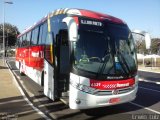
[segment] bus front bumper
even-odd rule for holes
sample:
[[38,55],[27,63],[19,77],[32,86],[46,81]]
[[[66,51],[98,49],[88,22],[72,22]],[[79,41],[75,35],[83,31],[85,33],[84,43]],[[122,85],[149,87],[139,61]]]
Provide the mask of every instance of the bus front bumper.
[[85,109],[101,107],[105,106],[109,106],[119,104],[125,103],[133,100],[136,98],[136,94],[138,89],[138,86],[137,86],[131,91],[126,93],[114,95],[108,95],[98,96],[86,93],[77,89],[71,85],[70,86],[70,90],[69,101],[69,105],[71,109]]

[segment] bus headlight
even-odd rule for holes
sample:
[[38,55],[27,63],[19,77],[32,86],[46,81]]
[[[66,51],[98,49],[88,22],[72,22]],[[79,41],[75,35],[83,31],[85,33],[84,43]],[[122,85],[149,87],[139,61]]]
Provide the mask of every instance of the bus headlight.
[[133,85],[133,89],[137,88],[138,86],[139,81],[138,78],[139,78],[137,74],[135,77],[135,84]]
[[94,88],[92,88],[88,86],[77,83],[73,82],[75,83],[70,83],[72,86],[79,90],[90,94],[94,94],[96,91],[96,89]]
[[137,74],[135,77],[135,85],[137,88],[139,81],[139,76]]

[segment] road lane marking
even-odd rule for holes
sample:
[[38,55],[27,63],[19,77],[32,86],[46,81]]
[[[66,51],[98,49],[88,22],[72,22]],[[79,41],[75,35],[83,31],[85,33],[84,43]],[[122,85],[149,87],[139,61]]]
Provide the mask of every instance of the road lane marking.
[[0,105],[9,104],[19,102],[21,102],[26,101],[22,98],[19,100],[13,100],[5,102],[0,102]]
[[55,103],[53,101],[52,103],[48,103],[39,105],[38,107],[40,108],[41,107],[45,107],[55,105]]
[[11,69],[12,68],[10,64],[8,64],[9,68]]
[[141,69],[138,69],[138,71],[140,71],[152,73],[160,73],[160,72],[153,71],[149,71]]
[[152,83],[159,84],[160,86],[160,82],[150,81],[152,80],[147,80],[140,78],[139,77],[139,81],[147,82]]
[[49,99],[48,98],[44,96],[43,98],[38,98],[33,100],[33,102],[39,102],[42,101],[40,102],[44,101],[48,101]]
[[159,90],[156,90],[148,88],[143,87],[139,87],[139,88],[148,90],[156,92],[160,92]]
[[44,113],[34,106],[31,102],[26,96],[22,89],[19,85],[14,75],[16,75],[17,77],[17,75],[13,73],[10,69],[8,65],[9,64],[6,60],[6,64],[9,69],[10,73],[11,74],[16,85],[20,92],[23,97],[23,98],[28,104],[29,105],[36,111],[38,111],[36,112],[44,118],[48,120],[52,120],[44,114]]
[[160,114],[160,112],[152,109],[138,104],[133,102],[128,102],[131,104],[139,107],[147,110],[153,112],[157,114]]

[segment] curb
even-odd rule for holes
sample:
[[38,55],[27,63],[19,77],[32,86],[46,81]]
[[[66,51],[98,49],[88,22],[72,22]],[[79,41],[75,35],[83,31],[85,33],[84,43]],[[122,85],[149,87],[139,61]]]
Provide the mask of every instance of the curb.
[[37,111],[38,114],[47,120],[51,120],[52,118],[40,110],[31,102],[31,98],[30,97],[22,85],[18,79],[18,76],[11,70],[11,66],[9,64],[7,60],[5,60],[6,65],[9,69],[10,73],[14,79],[13,79],[17,87],[22,95],[24,99],[28,104],[29,105],[36,111]]

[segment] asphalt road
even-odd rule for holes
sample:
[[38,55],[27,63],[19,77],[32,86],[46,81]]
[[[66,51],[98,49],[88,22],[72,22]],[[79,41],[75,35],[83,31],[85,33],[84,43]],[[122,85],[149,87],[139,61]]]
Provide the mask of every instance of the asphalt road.
[[[8,62],[13,73],[17,76],[17,80],[22,88],[25,92],[26,95],[29,99],[34,105],[37,108],[48,116],[49,118],[54,119],[62,119],[69,120],[73,119],[80,120],[115,120],[119,119],[126,120],[137,120],[141,119],[146,120],[160,120],[160,84],[155,83],[158,81],[160,82],[160,74],[145,72],[139,72],[139,77],[140,75],[141,80],[139,83],[139,87],[137,96],[135,100],[131,102],[119,105],[107,107],[93,109],[87,110],[73,110],[69,109],[67,105],[64,104],[60,101],[56,101],[54,102],[43,95],[43,88],[38,85],[31,80],[31,79],[26,76],[20,76],[19,71],[16,69],[14,60],[9,60]],[[150,81],[154,81],[155,82],[150,82]]]
[[138,73],[140,78],[148,80],[151,80],[156,82],[160,82],[160,73],[156,73],[150,72],[139,71],[139,73]]

